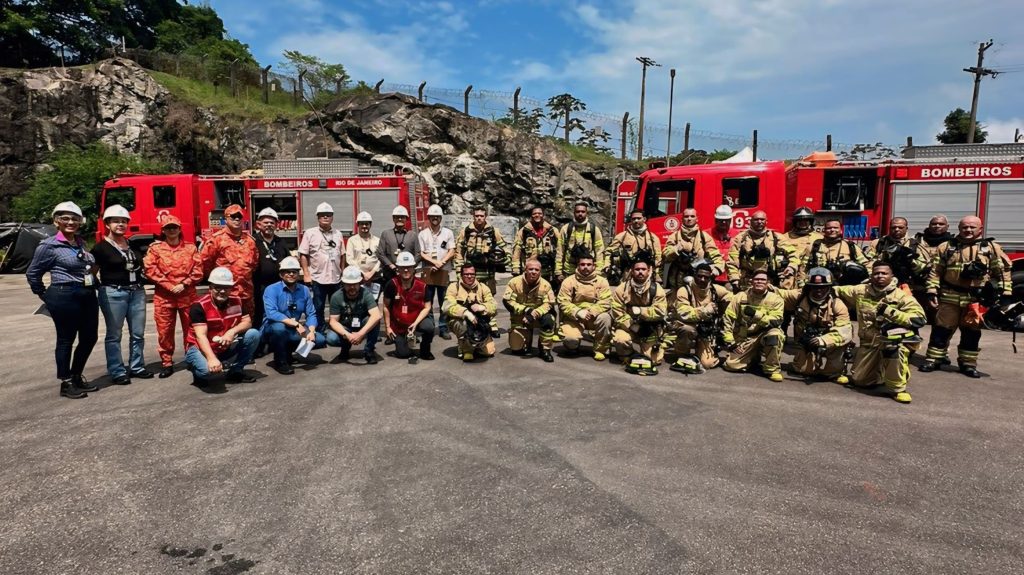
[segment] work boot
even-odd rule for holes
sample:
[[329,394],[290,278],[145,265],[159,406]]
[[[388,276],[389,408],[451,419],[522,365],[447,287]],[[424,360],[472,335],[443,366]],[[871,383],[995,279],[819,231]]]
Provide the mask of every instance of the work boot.
[[972,365],[960,363],[959,366],[959,372],[964,375],[970,378],[980,378],[981,376],[976,367]]
[[130,377],[126,374],[117,377],[111,380],[112,385],[130,385],[132,382]]
[[593,359],[596,361],[603,361],[606,359],[606,355],[604,353],[597,351],[595,351],[593,355]]
[[79,389],[85,392],[94,392],[99,391],[99,387],[95,385],[90,383],[81,375],[73,375],[71,379],[72,383]]
[[775,382],[779,382],[783,381],[784,377],[782,373],[780,372],[774,372],[769,375],[770,382],[771,381]]
[[144,369],[136,372],[132,372],[130,377],[134,378],[143,379],[150,379],[154,377],[154,373],[146,369]]
[[544,361],[550,363],[554,361],[551,351],[547,349],[541,348],[538,353],[538,357]]
[[256,378],[250,375],[245,374],[244,372],[239,371],[237,372],[229,372],[225,377],[226,381],[233,383],[251,383],[256,381]]
[[439,335],[440,338],[446,340],[450,340],[452,339],[452,335],[451,335],[449,330],[447,329],[441,329]]
[[933,372],[939,369],[940,363],[934,360],[929,359],[922,363],[919,369],[920,372],[924,372],[926,373]]
[[425,360],[434,360],[435,356],[428,350],[421,349],[419,353],[419,358]]
[[373,365],[378,363],[378,360],[375,354],[371,353],[367,354],[364,354],[364,358],[366,363],[369,365]]
[[839,375],[834,378],[835,383],[842,385],[845,385],[849,383],[849,378],[845,375]]
[[473,352],[466,352],[462,354],[462,358],[463,362],[472,362],[474,358],[474,356]]
[[906,391],[902,391],[894,394],[893,399],[898,402],[905,404],[911,403],[911,395]]
[[87,398],[87,393],[75,386],[73,382],[69,380],[65,380],[61,382],[59,395],[65,397],[72,399]]
[[164,366],[159,373],[158,376],[161,380],[169,377],[174,374],[174,366]]

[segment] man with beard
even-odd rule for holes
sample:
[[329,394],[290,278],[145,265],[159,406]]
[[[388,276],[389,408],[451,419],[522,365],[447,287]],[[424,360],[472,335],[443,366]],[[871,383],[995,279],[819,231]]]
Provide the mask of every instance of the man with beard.
[[586,254],[590,256],[597,271],[604,270],[606,265],[604,261],[605,245],[601,231],[588,217],[589,208],[585,202],[577,202],[574,207],[573,214],[573,221],[561,227],[560,234],[562,241],[557,253],[556,266],[556,278],[560,281],[573,275],[576,271],[579,260]]
[[291,366],[291,354],[303,338],[312,342],[315,348],[322,348],[327,344],[324,335],[317,332],[317,320],[311,290],[298,282],[301,266],[295,257],[284,257],[281,262],[279,273],[282,280],[265,288],[263,305],[265,310],[265,318],[261,326],[264,341],[268,342],[274,353],[273,368],[282,375],[292,375],[295,369]]
[[780,362],[785,336],[779,327],[783,319],[784,301],[780,296],[768,290],[770,285],[768,272],[762,269],[752,273],[749,279],[750,288],[735,294],[726,311],[723,324],[723,340],[729,354],[723,366],[726,371],[745,372],[759,358],[762,371],[772,381],[778,382],[783,380]]
[[607,280],[596,273],[595,258],[589,254],[579,256],[575,274],[564,280],[557,297],[563,320],[562,328],[564,336],[563,345],[571,356],[578,353],[585,331],[590,331],[594,342],[594,361],[602,361],[606,358],[611,336],[612,319],[611,314],[612,292]]
[[714,279],[715,283],[723,286],[729,284],[728,268],[730,247],[733,239],[739,232],[732,228],[733,214],[731,207],[723,204],[716,208],[714,216],[714,226],[705,230],[713,240],[717,249],[723,260],[723,267],[718,275]]
[[[186,342],[185,360],[187,367],[193,374],[193,384],[199,387],[207,387],[209,375],[223,372],[227,368],[226,380],[233,383],[252,382],[256,379],[244,373],[243,368],[248,363],[260,340],[260,332],[252,327],[250,315],[244,311],[241,299],[233,294],[235,283],[232,272],[227,267],[217,267],[211,271],[208,279],[210,291],[191,306],[189,313],[190,327]],[[223,362],[231,358],[235,359],[228,367]]]
[[[461,270],[465,264],[471,264],[474,270],[475,280],[487,287],[492,296],[497,292],[496,274],[503,271],[511,264],[506,242],[500,232],[487,222],[487,208],[477,207],[472,211],[473,221],[462,230],[456,240],[456,248],[455,267]],[[496,338],[500,334],[495,315],[490,315],[491,338]]]
[[475,268],[470,264],[465,264],[461,267],[459,280],[450,284],[446,292],[444,310],[448,314],[450,330],[457,336],[459,352],[464,362],[472,362],[476,353],[488,358],[494,356],[495,348],[489,325],[496,314],[497,310],[493,296],[488,286],[477,281]]
[[792,366],[792,371],[799,375],[823,377],[845,385],[850,381],[844,373],[844,356],[848,345],[852,340],[853,331],[848,307],[833,291],[833,277],[829,270],[820,267],[809,270],[807,281],[802,290],[780,290],[779,294],[785,301],[787,310],[792,309],[795,320],[794,335],[799,345]]
[[[279,281],[279,263],[290,255],[283,239],[275,235],[279,218],[276,211],[268,207],[259,212],[256,224],[258,231],[255,238],[259,255],[259,263],[253,274],[254,293],[254,308],[253,323],[257,326],[263,326],[264,308],[263,297],[266,287]],[[263,357],[266,353],[266,343],[265,339],[257,350],[255,357]]]
[[640,209],[633,209],[629,215],[629,227],[624,231],[616,235],[606,250],[606,260],[608,264],[608,269],[605,274],[611,284],[617,284],[620,277],[628,282],[634,262],[645,260],[649,266],[653,266],[652,274],[654,283],[660,283],[660,272],[662,253],[660,239],[646,227],[646,219]]
[[664,353],[661,340],[667,315],[667,299],[664,289],[653,280],[650,260],[642,258],[634,262],[625,281],[615,288],[612,295],[612,316],[615,327],[613,341],[618,357],[626,362],[628,367],[633,360],[634,351],[651,364],[644,369],[646,374],[656,374],[654,367],[661,364]]
[[255,241],[251,235],[243,232],[243,210],[240,205],[232,204],[226,208],[224,212],[226,227],[213,234],[202,246],[196,256],[205,276],[209,274],[215,267],[224,267],[231,270],[235,282],[232,295],[240,299],[246,314],[252,314],[254,310],[254,297],[253,272],[259,264],[259,251]]
[[839,285],[853,285],[864,281],[868,277],[867,266],[871,264],[861,249],[851,241],[844,239],[842,224],[838,218],[830,218],[825,221],[823,229],[823,239],[814,241],[803,253],[800,263],[800,282],[806,281],[809,270],[818,267],[824,267],[832,273],[834,282]]
[[545,362],[553,362],[551,351],[554,341],[555,326],[554,307],[554,294],[551,284],[542,277],[542,264],[537,258],[531,258],[526,261],[524,273],[511,279],[503,295],[503,304],[510,313],[511,321],[509,336],[509,347],[514,353],[525,355],[531,353],[533,329],[539,328],[538,356]]
[[537,259],[541,264],[541,277],[547,281],[556,289],[560,283],[556,273],[557,256],[562,240],[560,233],[557,228],[545,221],[543,207],[534,207],[530,213],[530,220],[519,229],[514,240],[512,254],[512,273],[518,275],[524,272],[526,262],[531,259]]
[[880,384],[885,385],[891,397],[899,403],[911,403],[911,396],[907,389],[910,374],[909,359],[921,342],[915,331],[925,324],[924,311],[914,298],[899,288],[889,264],[882,262],[875,262],[872,267],[869,283],[850,286],[839,286],[834,289],[848,306],[856,309],[860,345],[854,358],[853,385],[860,387],[872,387]]
[[385,230],[381,233],[377,256],[381,266],[381,279],[382,285],[386,285],[390,280],[398,275],[398,268],[397,259],[399,254],[404,251],[414,255],[414,259],[420,252],[417,234],[411,231],[411,226],[409,220],[409,211],[403,206],[396,206],[392,212],[393,228]]
[[923,372],[932,372],[948,361],[947,350],[951,338],[958,328],[962,331],[958,350],[959,371],[970,378],[978,378],[982,375],[977,370],[981,332],[981,313],[978,300],[983,288],[990,281],[995,289],[993,296],[999,298],[998,305],[1007,305],[1013,301],[1012,294],[1011,263],[999,244],[982,236],[982,221],[977,216],[966,216],[959,221],[959,234],[953,239],[939,246],[927,283],[928,305],[936,310],[935,323],[930,336],[925,363],[918,368]]
[[670,327],[676,334],[675,350],[678,358],[671,370],[686,373],[700,373],[718,366],[720,362],[718,355],[718,340],[722,331],[724,313],[733,295],[725,287],[711,283],[716,271],[706,260],[698,260],[692,263],[694,268],[691,283],[685,283],[677,290],[669,311]]
[[380,322],[382,314],[370,290],[363,286],[363,272],[356,265],[349,265],[343,271],[341,278],[342,288],[332,296],[330,302],[329,330],[326,335],[327,345],[340,348],[339,354],[333,362],[338,363],[348,363],[351,349],[355,345],[364,344],[363,355],[366,363],[370,365],[379,363],[375,351],[380,331]]
[[749,288],[754,272],[765,271],[770,280],[777,281],[795,273],[796,269],[792,249],[776,231],[767,229],[767,217],[765,211],[755,211],[749,219],[749,228],[734,237],[731,243],[727,263],[728,277],[734,293],[739,293]]
[[674,299],[676,290],[684,286],[684,278],[694,274],[693,262],[700,260],[711,266],[714,276],[725,269],[724,261],[719,253],[714,240],[710,234],[699,229],[696,209],[686,208],[682,215],[682,226],[667,238],[662,255],[663,261],[667,264],[668,270],[664,279],[670,307]]
[[905,218],[895,217],[890,220],[889,231],[887,235],[872,241],[864,251],[866,257],[873,260],[889,263],[899,283],[903,286],[909,286],[915,283],[921,283],[921,274],[931,262],[921,257],[912,239],[907,236],[908,222]]

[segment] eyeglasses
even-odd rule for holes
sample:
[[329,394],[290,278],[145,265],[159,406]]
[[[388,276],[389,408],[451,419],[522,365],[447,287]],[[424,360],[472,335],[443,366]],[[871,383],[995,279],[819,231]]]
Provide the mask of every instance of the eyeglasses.
[[244,217],[239,213],[235,213],[228,217],[229,219],[234,220],[240,220]]
[[215,285],[211,284],[210,286],[210,290],[212,291],[216,291],[220,292],[229,291],[232,289],[232,286],[227,286]]
[[81,223],[82,218],[78,216],[60,216],[56,218],[56,221],[63,224],[74,223]]
[[281,270],[280,272],[281,274],[294,275],[300,273],[296,270],[289,269],[287,270]]

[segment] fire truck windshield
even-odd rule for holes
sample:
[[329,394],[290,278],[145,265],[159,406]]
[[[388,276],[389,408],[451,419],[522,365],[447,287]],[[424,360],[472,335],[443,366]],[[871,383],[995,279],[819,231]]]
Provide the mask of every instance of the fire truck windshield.
[[114,205],[120,205],[130,212],[135,209],[135,187],[118,187],[106,189],[104,195],[103,210]]
[[643,210],[645,217],[650,218],[680,213],[684,209],[694,207],[695,179],[671,179],[669,180],[648,180],[642,193],[643,197]]

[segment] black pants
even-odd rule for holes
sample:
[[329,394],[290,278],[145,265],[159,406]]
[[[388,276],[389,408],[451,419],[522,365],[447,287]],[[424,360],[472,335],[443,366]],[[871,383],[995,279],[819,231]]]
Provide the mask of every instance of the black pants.
[[[57,377],[62,380],[70,379],[74,375],[81,375],[98,338],[98,302],[95,288],[69,284],[51,285],[44,294],[45,305],[54,322],[57,336],[55,351],[55,358],[57,369]],[[78,346],[71,352],[77,336]]]

